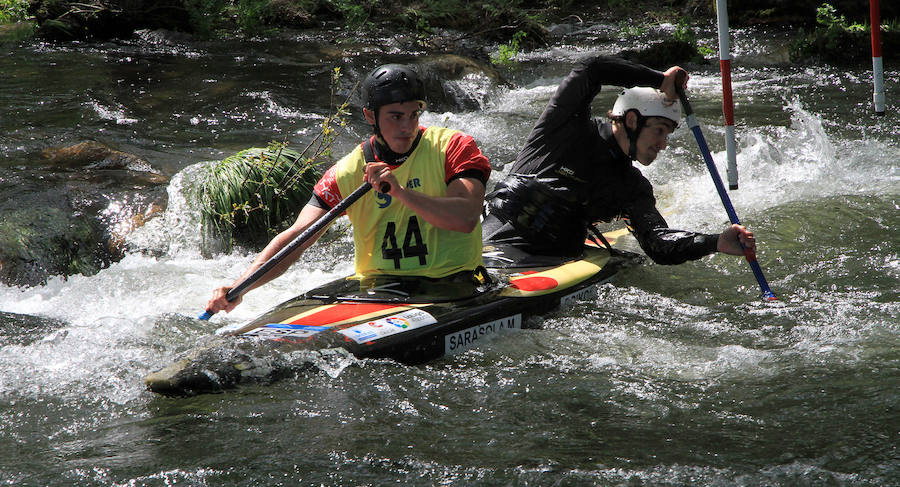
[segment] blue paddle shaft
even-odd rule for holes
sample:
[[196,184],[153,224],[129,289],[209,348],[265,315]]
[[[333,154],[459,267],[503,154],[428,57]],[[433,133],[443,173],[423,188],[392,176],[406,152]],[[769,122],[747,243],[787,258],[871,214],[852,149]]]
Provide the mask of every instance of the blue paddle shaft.
[[[371,183],[365,182],[352,193],[325,214],[259,267],[252,273],[228,291],[225,298],[230,302],[234,301],[247,292],[252,285],[293,252],[344,212],[348,207],[354,203],[372,188]],[[207,320],[215,313],[207,310],[198,316],[198,319]]]
[[694,114],[690,114],[687,118],[688,124],[694,134],[712,179],[731,223],[740,225],[739,219],[734,209],[723,183],[702,132]]
[[[725,188],[701,129],[683,90],[678,86],[677,91],[686,114],[687,122],[693,133],[720,198],[732,224],[740,225],[740,222]],[[764,298],[768,300],[776,300],[775,294],[770,289],[760,266],[753,253],[745,250],[745,256],[760,287]]]

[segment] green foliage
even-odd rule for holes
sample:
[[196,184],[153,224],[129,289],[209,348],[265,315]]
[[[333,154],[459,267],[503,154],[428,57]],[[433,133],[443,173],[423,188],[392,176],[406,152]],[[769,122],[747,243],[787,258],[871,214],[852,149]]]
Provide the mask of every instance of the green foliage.
[[220,235],[228,236],[237,241],[254,245],[266,242],[284,226],[309,199],[311,187],[317,176],[314,162],[303,157],[299,152],[288,149],[281,143],[273,142],[266,148],[251,148],[230,156],[208,168],[208,173],[203,185],[200,200],[202,204],[201,213],[204,224],[213,225]]
[[520,43],[527,35],[527,33],[523,31],[517,31],[513,36],[509,43],[500,45],[497,54],[490,57],[493,64],[507,66],[513,63],[519,52]]
[[366,26],[370,24],[369,20],[370,14],[375,5],[376,0],[326,0],[330,6],[340,12],[344,19],[347,29],[358,29]]
[[673,39],[685,43],[695,45],[697,44],[697,37],[695,31],[686,18],[681,17],[673,33]]
[[717,50],[711,46],[701,45],[697,45],[697,49],[701,56],[705,57],[716,56],[717,54]]
[[263,34],[271,29],[270,25],[277,22],[272,0],[185,0],[185,7],[188,11],[190,22],[195,34],[201,37],[213,37],[222,32],[230,32],[237,31],[246,35],[254,35]]
[[[472,2],[468,0],[420,0],[413,3],[406,3],[402,10],[405,23],[415,28],[418,36],[423,40],[433,33],[436,28],[456,29],[495,40],[508,39],[513,32],[522,31],[527,33],[530,41],[537,41],[543,29],[539,16],[546,9],[558,8],[571,2],[563,0],[545,2],[537,9],[527,7],[529,3],[538,4],[527,0],[485,0],[478,2]],[[403,4],[406,2],[383,2],[389,4]]]
[[320,168],[332,161],[332,144],[346,126],[349,114],[349,96],[338,106],[335,100],[335,93],[340,84],[341,71],[336,67],[332,73],[332,113],[322,121],[320,133],[301,151],[289,149],[284,142],[272,142],[265,148],[252,148],[244,150],[208,167],[205,178],[198,188],[203,225],[225,242],[227,251],[235,243],[258,247],[264,245],[276,234],[291,224],[299,211],[309,201],[312,187],[320,175]]
[[0,0],[0,24],[5,23],[10,23],[23,21],[27,19],[27,9],[29,4],[28,0]]
[[230,0],[185,0],[185,5],[194,33],[201,37],[211,37],[221,23],[226,7],[230,6]]
[[823,3],[817,10],[816,20],[818,24],[823,26],[827,30],[854,32],[868,32],[868,26],[858,23],[848,24],[845,15],[838,15],[835,7],[827,3]]
[[825,48],[831,50],[839,47],[843,40],[847,31],[848,33],[846,18],[842,15],[838,15],[835,8],[827,3],[823,3],[817,10],[817,17],[816,15],[817,24],[823,27],[824,31],[820,32]]
[[262,33],[266,30],[265,25],[265,19],[267,18],[271,2],[270,0],[239,0],[232,7],[238,26],[243,32],[252,35]]
[[[839,14],[836,8],[828,3],[823,3],[816,10],[816,26],[814,30],[798,37],[791,47],[791,57],[796,60],[812,57],[838,64],[851,64],[864,62],[868,59],[870,26],[862,23],[849,23],[845,15]],[[881,25],[883,35],[892,33],[892,23],[888,22]],[[883,38],[885,43],[892,42],[893,36]]]
[[623,36],[630,37],[639,37],[648,34],[649,30],[649,26],[645,24],[641,24],[637,23],[632,20],[621,20],[617,25]]

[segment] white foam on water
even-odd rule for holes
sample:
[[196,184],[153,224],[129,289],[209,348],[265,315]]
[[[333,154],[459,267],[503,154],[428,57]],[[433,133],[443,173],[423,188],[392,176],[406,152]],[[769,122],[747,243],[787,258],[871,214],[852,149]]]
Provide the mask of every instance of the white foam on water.
[[[765,127],[744,129],[740,135],[737,157],[740,178],[738,190],[728,191],[729,198],[739,218],[756,216],[774,207],[795,201],[812,200],[840,195],[855,195],[897,192],[900,173],[896,164],[883,162],[900,160],[900,149],[877,140],[856,140],[836,142],[826,131],[820,118],[806,109],[798,97],[793,97],[783,108],[791,115],[791,125],[787,127]],[[689,139],[682,148],[664,151],[652,166],[640,169],[653,182],[660,209],[671,225],[691,228],[716,229],[727,219],[724,208],[697,146],[691,133]],[[726,182],[727,152],[711,147],[711,152],[721,179]],[[708,143],[711,130],[701,122]]]
[[139,396],[143,391],[141,377],[173,359],[176,352],[226,323],[250,320],[277,304],[321,284],[352,273],[352,256],[331,268],[322,268],[316,253],[323,251],[316,246],[307,250],[315,264],[310,265],[301,260],[278,279],[251,292],[233,312],[216,315],[208,324],[192,319],[203,312],[214,288],[231,283],[238,278],[256,255],[239,251],[206,259],[200,255],[199,216],[184,197],[185,188],[198,175],[199,164],[175,175],[169,188],[170,203],[165,213],[128,237],[134,252],[92,276],[51,277],[45,285],[24,288],[0,286],[0,311],[62,320],[64,326],[29,344],[4,346],[0,351],[0,393],[34,396],[47,394],[82,398],[86,390],[94,391],[99,399],[122,403]]

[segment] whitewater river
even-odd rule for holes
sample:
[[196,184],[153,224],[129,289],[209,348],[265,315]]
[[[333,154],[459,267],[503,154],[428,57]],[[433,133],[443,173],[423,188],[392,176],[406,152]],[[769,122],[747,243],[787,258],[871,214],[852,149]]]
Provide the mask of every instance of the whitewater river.
[[[169,177],[167,211],[129,236],[127,256],[92,276],[53,277],[44,285],[0,288],[0,484],[22,486],[488,485],[493,486],[607,485],[900,486],[900,149],[898,69],[887,66],[888,116],[872,116],[870,71],[777,64],[769,53],[788,41],[761,33],[737,33],[734,80],[741,189],[729,193],[740,218],[758,234],[760,264],[780,301],[765,303],[745,260],[719,255],[675,267],[648,264],[625,271],[571,308],[547,313],[538,328],[500,337],[481,348],[424,366],[409,367],[388,361],[335,360],[271,384],[250,384],[226,393],[172,400],[145,391],[140,381],[222,325],[248,320],[281,301],[351,271],[348,237],[315,247],[281,279],[248,295],[241,307],[208,323],[195,320],[215,286],[232,281],[254,256],[244,251],[203,259],[195,209],[186,204],[180,189],[196,175],[196,164],[285,137],[298,144],[308,141],[328,109],[330,69],[341,65],[351,79],[383,60],[407,61],[389,41],[392,58],[353,44],[341,48],[318,36],[217,44],[165,41],[151,36],[120,43],[4,46],[0,68],[0,181],[43,177],[30,171],[44,148],[95,139],[141,156]],[[590,52],[615,52],[596,30],[556,40],[554,47],[521,54],[518,65],[503,71],[510,85],[475,76],[452,85],[482,107],[425,113],[421,122],[461,128],[474,136],[500,174],[573,61]],[[728,221],[690,132],[681,126],[665,152],[645,173],[654,184],[660,208],[674,227],[714,232]],[[724,147],[717,63],[691,67],[690,98],[724,176]],[[342,154],[367,133],[357,110],[354,121],[336,145]],[[607,89],[594,104],[598,116],[611,106],[615,89]],[[621,244],[636,251],[633,239]]]

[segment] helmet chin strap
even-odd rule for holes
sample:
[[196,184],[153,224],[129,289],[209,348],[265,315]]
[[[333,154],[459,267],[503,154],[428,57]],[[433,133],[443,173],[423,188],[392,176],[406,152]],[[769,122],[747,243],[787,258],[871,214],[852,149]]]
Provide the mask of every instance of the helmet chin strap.
[[629,142],[629,147],[628,156],[632,161],[637,160],[637,142],[640,133],[646,124],[647,118],[637,113],[637,120],[635,130],[630,129],[627,124],[623,122]]
[[373,112],[374,114],[374,118],[375,122],[373,126],[374,133],[377,139],[384,141],[384,139],[380,130],[378,114],[380,109],[376,108]]

